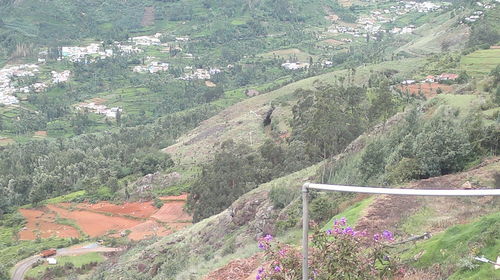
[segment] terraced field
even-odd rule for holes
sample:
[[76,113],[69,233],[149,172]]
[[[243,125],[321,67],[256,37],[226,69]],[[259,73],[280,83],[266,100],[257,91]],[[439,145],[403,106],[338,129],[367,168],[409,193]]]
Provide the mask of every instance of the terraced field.
[[500,49],[496,48],[484,50],[479,50],[472,53],[463,57],[461,61],[461,68],[469,73],[473,75],[484,75],[489,73],[496,67],[500,64]]
[[187,195],[163,197],[164,205],[159,209],[155,208],[151,201],[143,202],[134,202],[118,205],[107,202],[100,202],[96,204],[80,203],[55,203],[36,209],[19,209],[20,212],[28,222],[19,234],[21,240],[34,240],[39,237],[43,238],[56,237],[63,238],[89,236],[94,237],[108,235],[116,238],[123,232],[128,232],[128,238],[132,240],[140,240],[152,236],[165,236],[191,224],[191,216],[183,211]]

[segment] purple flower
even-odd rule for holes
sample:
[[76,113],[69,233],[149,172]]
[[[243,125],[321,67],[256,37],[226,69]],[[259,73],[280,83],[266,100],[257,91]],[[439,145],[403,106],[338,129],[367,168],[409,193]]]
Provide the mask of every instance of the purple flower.
[[354,235],[354,230],[350,227],[348,227],[344,229],[342,233],[344,234],[353,235]]
[[345,226],[347,223],[347,221],[345,217],[342,217],[339,222],[340,225]]
[[261,280],[262,279],[260,274],[257,274],[256,276],[256,280]]
[[282,270],[282,269],[278,264],[277,267],[276,265],[274,269],[275,271],[276,272],[281,272]]
[[285,249],[281,249],[279,252],[280,256],[284,257],[286,253],[286,250]]
[[273,238],[272,236],[268,234],[268,236],[267,234],[264,238],[265,241],[270,242],[274,239]]
[[380,235],[378,234],[374,234],[373,237],[374,241],[379,241],[380,239]]
[[394,238],[393,233],[387,230],[384,230],[382,234],[383,237],[387,240],[388,240],[392,241]]
[[266,250],[266,246],[261,242],[259,242],[258,247],[258,248],[262,250]]
[[264,272],[264,268],[262,267],[261,266],[258,270],[258,274],[262,274]]
[[329,235],[330,235],[334,232],[330,229],[328,229],[327,231],[326,229],[326,234]]

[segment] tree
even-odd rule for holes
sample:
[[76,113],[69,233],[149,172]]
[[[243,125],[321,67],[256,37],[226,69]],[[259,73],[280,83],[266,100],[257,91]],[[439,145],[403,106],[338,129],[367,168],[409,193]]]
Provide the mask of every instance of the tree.
[[437,113],[429,122],[424,125],[421,132],[417,135],[413,144],[415,157],[419,162],[424,177],[432,177],[459,171],[463,169],[468,161],[468,159],[472,152],[472,147],[468,139],[467,132],[462,129],[459,123],[454,120],[453,112],[444,107],[441,112]]
[[188,207],[193,213],[193,220],[196,222],[215,214],[225,209],[240,196],[254,188],[261,183],[270,180],[270,176],[262,176],[266,173],[260,167],[263,160],[246,145],[242,144],[237,144],[230,140],[221,144],[221,148],[216,154],[213,162],[203,166],[202,171],[191,188],[190,194],[188,198]]

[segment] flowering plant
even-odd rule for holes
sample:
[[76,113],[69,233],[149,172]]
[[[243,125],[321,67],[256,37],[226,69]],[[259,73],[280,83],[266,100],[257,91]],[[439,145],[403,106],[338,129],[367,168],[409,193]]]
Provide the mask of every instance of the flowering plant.
[[[334,220],[333,227],[325,231],[315,228],[312,238],[312,247],[310,253],[309,264],[310,272],[309,279],[316,280],[351,279],[367,279],[390,278],[395,270],[393,261],[388,258],[387,244],[394,240],[393,234],[388,230],[369,236],[366,231],[357,231],[353,228],[348,226],[346,219]],[[265,251],[267,264],[259,269],[256,280],[285,280],[300,279],[302,274],[302,268],[301,264],[302,256],[298,249],[278,242],[274,242],[272,236],[268,235],[259,240],[259,248]]]

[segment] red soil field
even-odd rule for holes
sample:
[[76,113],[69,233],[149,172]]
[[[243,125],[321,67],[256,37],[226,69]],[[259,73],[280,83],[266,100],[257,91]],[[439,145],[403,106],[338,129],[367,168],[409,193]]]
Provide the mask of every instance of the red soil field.
[[160,209],[155,208],[151,201],[143,202],[133,202],[117,205],[107,202],[100,202],[96,204],[81,203],[77,204],[67,203],[61,203],[38,209],[19,209],[20,213],[27,219],[26,229],[19,231],[20,238],[24,240],[36,240],[36,232],[39,232],[41,238],[47,238],[53,236],[64,238],[79,237],[79,231],[73,227],[55,223],[57,217],[72,220],[84,232],[92,237],[102,236],[113,230],[118,233],[112,236],[119,237],[121,232],[125,230],[132,231],[127,237],[133,240],[139,240],[153,236],[164,236],[190,225],[193,218],[182,210],[188,195],[184,194],[179,196],[168,196],[160,198],[164,201],[164,206]]
[[77,211],[71,211],[51,205],[46,206],[51,210],[57,213],[60,217],[73,220],[76,222],[85,233],[92,237],[100,236],[105,234],[111,230],[121,231],[132,227],[136,225],[141,223],[141,221],[138,221],[121,217],[113,217],[91,212],[85,211],[75,210]]
[[118,205],[107,202],[100,202],[96,204],[79,204],[75,207],[83,210],[88,209],[93,210],[99,212],[115,214],[122,215],[127,215],[139,218],[147,218],[151,216],[158,209],[153,206],[151,202],[138,202],[126,203],[122,205]]
[[27,222],[25,228],[19,232],[19,240],[35,240],[37,237],[37,232],[41,238],[48,238],[54,236],[64,238],[79,237],[79,233],[78,230],[70,226],[55,223],[56,215],[47,211],[49,209],[45,209],[45,211],[30,209],[19,209],[20,213],[26,218]]
[[166,196],[160,197],[161,200],[166,201],[174,201],[179,200],[186,201],[188,196],[188,194],[182,194],[178,196]]
[[131,232],[128,236],[129,239],[134,240],[141,240],[155,235],[158,236],[165,236],[173,232],[172,231],[172,230],[167,229],[155,221],[153,221],[149,220],[145,222],[138,225],[134,227],[130,228]]
[[185,203],[184,201],[170,201],[172,202],[165,203],[163,207],[153,215],[150,217],[159,221],[168,223],[169,222],[180,222],[191,221],[192,217],[183,210]]
[[444,84],[434,83],[415,83],[417,84],[405,85],[400,85],[395,88],[399,90],[400,91],[405,92],[409,91],[408,92],[413,95],[418,95],[420,91],[425,97],[429,99],[434,97],[438,94],[437,93],[438,88],[441,89],[442,93],[451,93],[453,90],[453,86]]

